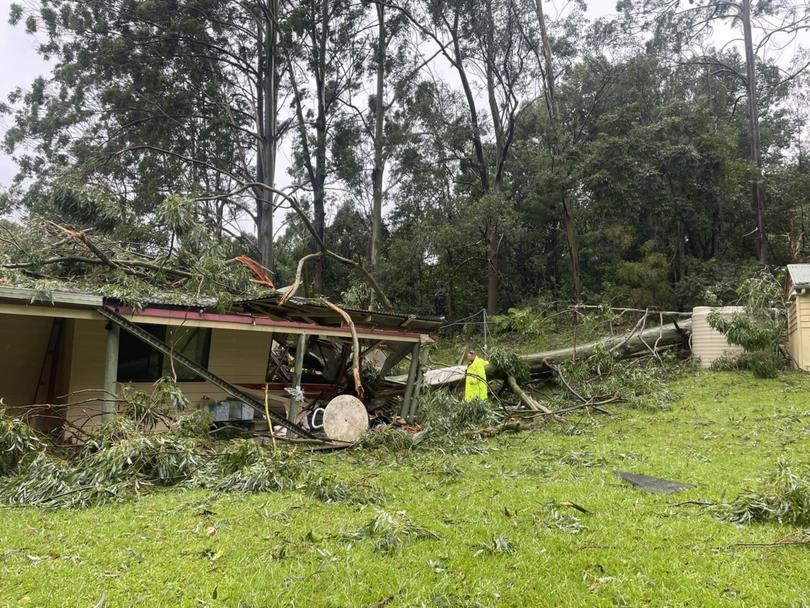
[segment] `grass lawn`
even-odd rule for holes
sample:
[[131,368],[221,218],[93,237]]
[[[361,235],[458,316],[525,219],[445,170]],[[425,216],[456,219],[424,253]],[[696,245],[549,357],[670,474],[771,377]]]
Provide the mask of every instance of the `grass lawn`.
[[[777,380],[755,380],[747,374],[696,373],[673,384],[681,398],[670,411],[616,410],[616,416],[581,420],[574,434],[564,434],[559,427],[479,442],[485,454],[461,454],[425,450],[395,454],[352,451],[313,456],[312,466],[351,481],[363,478],[383,490],[387,499],[380,507],[323,503],[300,492],[248,495],[172,490],[154,493],[136,502],[74,511],[0,509],[0,606],[86,607],[161,606],[213,607],[318,606],[810,606],[810,553],[807,546],[739,547],[735,543],[770,543],[799,532],[795,528],[764,524],[742,529],[719,521],[698,505],[672,505],[689,500],[726,501],[774,467],[781,456],[806,463],[810,451],[810,377],[790,373]],[[374,549],[375,538],[349,540],[345,536],[373,520],[379,508],[434,531],[439,539],[417,539],[389,552]],[[624,484],[613,475],[619,469],[695,483],[698,487],[668,496],[645,493]],[[560,504],[568,500],[589,510],[587,515]]]

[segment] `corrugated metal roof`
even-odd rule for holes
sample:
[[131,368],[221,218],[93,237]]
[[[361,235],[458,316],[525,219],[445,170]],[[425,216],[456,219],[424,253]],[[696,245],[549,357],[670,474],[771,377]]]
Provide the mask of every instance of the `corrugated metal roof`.
[[[293,320],[315,321],[327,325],[343,325],[343,319],[320,300],[300,297],[292,297],[283,305],[278,304],[283,293],[278,292],[266,297],[240,301],[236,304],[251,312],[264,312],[274,317],[285,318]],[[438,331],[444,321],[443,317],[409,314],[397,311],[373,311],[342,307],[359,326],[392,329],[414,332],[427,332]]]
[[787,267],[790,278],[794,288],[801,287],[810,287],[810,264],[789,264]]

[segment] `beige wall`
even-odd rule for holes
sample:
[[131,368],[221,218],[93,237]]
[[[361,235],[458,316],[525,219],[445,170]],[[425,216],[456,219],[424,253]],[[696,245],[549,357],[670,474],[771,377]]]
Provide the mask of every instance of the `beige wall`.
[[799,294],[791,301],[788,308],[789,351],[795,365],[800,369],[810,371],[810,294]]
[[[103,396],[99,391],[103,386],[104,364],[106,349],[106,323],[101,321],[75,320],[70,386],[73,401],[92,399],[91,403],[77,405],[69,408],[68,419],[82,425],[90,418],[92,422],[87,426],[94,426],[100,421],[101,403],[97,400]],[[215,329],[212,330],[208,369],[214,374],[233,384],[248,383],[264,383],[271,334],[266,333]],[[218,401],[229,397],[223,391],[207,382],[180,382],[180,386],[188,398],[190,409],[198,409],[204,399]],[[131,383],[134,387],[147,392],[152,388],[152,383]],[[246,391],[258,395],[262,392]]]
[[0,318],[0,396],[5,404],[11,406],[28,405],[33,402],[48,343],[53,322],[53,318],[2,314]]

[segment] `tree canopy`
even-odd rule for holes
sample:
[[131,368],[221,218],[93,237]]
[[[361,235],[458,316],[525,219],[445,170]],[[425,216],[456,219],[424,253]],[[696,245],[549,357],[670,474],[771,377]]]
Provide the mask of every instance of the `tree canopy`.
[[[10,116],[3,143],[20,170],[0,196],[5,236],[0,247],[0,278],[67,278],[102,270],[164,287],[198,278],[216,292],[249,290],[250,273],[230,260],[246,255],[266,267],[276,287],[301,279],[307,290],[365,306],[393,306],[457,319],[485,307],[493,313],[533,298],[681,308],[732,300],[739,280],[765,264],[781,265],[807,258],[805,218],[808,205],[807,127],[810,8],[794,0],[619,1],[614,17],[589,20],[584,1],[566,3],[562,12],[545,0],[362,0],[233,0],[41,0],[11,7],[10,21],[38,36],[40,53],[52,61],[52,73],[13,93],[0,109]],[[73,237],[69,250],[56,226],[88,235],[110,261],[109,265]]]

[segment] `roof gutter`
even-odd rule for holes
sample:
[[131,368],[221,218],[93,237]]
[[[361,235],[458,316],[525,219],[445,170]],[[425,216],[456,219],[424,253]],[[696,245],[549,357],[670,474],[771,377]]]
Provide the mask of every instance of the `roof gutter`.
[[[105,308],[117,312],[133,322],[183,326],[256,331],[285,334],[304,334],[332,337],[352,337],[351,330],[345,326],[338,327],[290,321],[279,321],[255,315],[214,313],[201,311],[170,309],[155,307],[148,307],[141,309],[106,304]],[[422,333],[382,329],[355,326],[358,339],[369,339],[373,340],[388,339],[392,341],[422,343],[434,341],[432,337]]]

